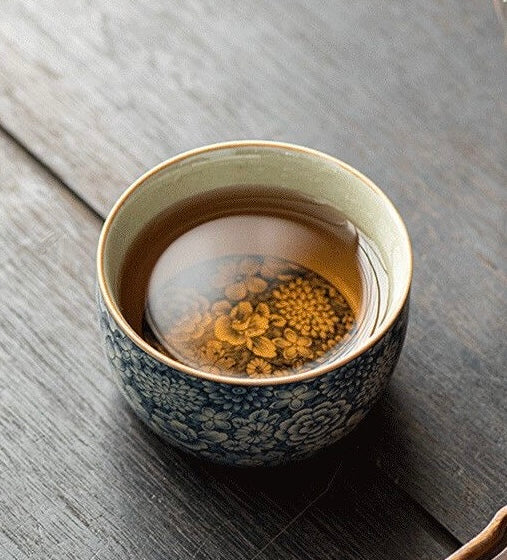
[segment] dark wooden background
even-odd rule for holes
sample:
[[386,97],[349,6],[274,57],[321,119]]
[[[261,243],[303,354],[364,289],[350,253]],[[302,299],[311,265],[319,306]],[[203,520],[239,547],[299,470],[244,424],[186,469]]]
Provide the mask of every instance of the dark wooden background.
[[[89,0],[0,0],[0,493],[0,558],[257,560],[336,559],[442,559],[474,535],[507,500],[506,252],[506,72],[503,30],[490,1],[397,0],[390,2],[319,0],[237,1]],[[354,435],[309,462],[271,470],[231,470],[196,461],[166,446],[135,419],[119,396],[107,372],[96,325],[94,305],[94,252],[102,220],[119,193],[145,169],[183,150],[215,141],[246,138],[278,139],[308,145],[338,156],[366,173],[384,189],[400,209],[413,239],[415,263],[411,322],[406,346],[386,397]]]

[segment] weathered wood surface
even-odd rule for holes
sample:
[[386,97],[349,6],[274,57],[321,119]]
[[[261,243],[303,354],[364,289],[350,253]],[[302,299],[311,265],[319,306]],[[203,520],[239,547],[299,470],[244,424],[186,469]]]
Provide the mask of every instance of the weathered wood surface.
[[407,345],[389,393],[376,417],[379,438],[369,440],[373,460],[461,541],[470,538],[507,499],[505,331],[505,181],[506,177],[505,62],[502,31],[490,2],[334,2],[330,1],[233,2],[89,1],[85,10],[80,2],[10,0],[2,5],[0,21],[0,122],[103,216],[124,186],[146,168],[184,149],[219,140],[254,137],[282,139],[320,148],[354,164],[383,186],[401,210],[413,238],[416,263],[411,323]]
[[198,560],[337,559],[429,560],[443,558],[458,546],[417,506],[371,465],[360,460],[370,429],[310,462],[276,470],[235,470],[208,465],[176,452],[146,430],[127,409],[109,378],[96,327],[93,262],[100,221],[13,142],[0,134],[0,245],[3,257],[0,277],[0,555],[3,560],[32,558],[43,559],[193,559]]

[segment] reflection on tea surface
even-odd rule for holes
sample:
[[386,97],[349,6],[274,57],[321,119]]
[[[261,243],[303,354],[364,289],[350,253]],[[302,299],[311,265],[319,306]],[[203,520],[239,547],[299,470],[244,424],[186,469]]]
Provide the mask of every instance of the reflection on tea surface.
[[125,319],[148,343],[177,361],[191,367],[228,376],[266,377],[300,373],[321,364],[328,364],[349,352],[371,334],[382,315],[388,297],[385,271],[374,249],[352,223],[326,201],[313,199],[293,190],[261,185],[240,185],[209,191],[183,200],[164,211],[145,228],[131,246],[123,264],[120,283],[120,307]]
[[155,273],[149,288],[144,326],[144,337],[161,350],[177,360],[196,368],[214,373],[243,374],[253,377],[280,376],[307,370],[335,358],[341,345],[349,339],[355,323],[354,313],[340,291],[318,274],[282,258],[238,255],[206,261],[185,270],[164,283],[157,282],[164,276]]

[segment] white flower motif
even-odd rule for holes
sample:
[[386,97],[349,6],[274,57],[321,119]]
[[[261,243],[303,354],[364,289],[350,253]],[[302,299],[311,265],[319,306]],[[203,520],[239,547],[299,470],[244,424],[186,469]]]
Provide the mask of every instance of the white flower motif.
[[211,430],[215,429],[222,430],[229,430],[232,424],[228,421],[232,412],[216,410],[212,408],[206,407],[200,411],[192,415],[193,419],[200,423],[203,428],[207,430]]
[[306,402],[314,398],[318,394],[318,390],[311,389],[308,385],[303,384],[297,385],[294,388],[290,389],[275,390],[274,393],[277,399],[273,404],[272,408],[276,409],[288,407],[292,410],[299,410],[304,406]]
[[124,361],[119,356],[115,355],[111,360],[110,358],[110,363],[113,369],[112,368],[113,373],[118,372],[122,379],[127,379],[130,377],[129,372],[127,366]]
[[113,342],[115,345],[117,353],[121,353],[125,352],[128,354],[130,353],[132,346],[131,341],[122,333],[118,330],[114,330],[113,335]]
[[261,453],[272,448],[276,445],[276,441],[273,436],[276,423],[280,415],[276,414],[271,416],[267,410],[258,410],[253,412],[246,418],[234,418],[232,421],[235,430],[232,434],[230,439],[224,442],[224,445],[228,450],[247,453]]
[[143,359],[143,354],[139,352],[130,352],[129,359],[129,365],[130,375],[132,375],[136,372],[142,370],[145,366],[145,362]]
[[[354,406],[363,408],[370,409],[380,396],[382,393],[388,382],[391,369],[389,366],[388,369],[383,372],[379,372],[378,370],[371,372],[364,380],[361,389],[354,399]],[[383,364],[382,368],[386,368]]]
[[350,400],[352,395],[358,393],[362,384],[365,372],[355,359],[353,362],[345,365],[335,374],[332,373],[325,376],[320,380],[319,387],[320,392],[328,397],[331,401],[343,399]]
[[301,446],[302,449],[307,448],[319,448],[324,440],[326,442],[329,435],[339,429],[344,422],[351,407],[345,400],[340,400],[336,402],[324,402],[312,408],[306,408],[297,412],[290,418],[282,422],[275,434],[277,439],[284,441],[290,446]]
[[228,435],[214,431],[203,431],[197,432],[185,423],[185,416],[178,413],[174,414],[170,414],[157,410],[152,415],[152,424],[162,436],[170,440],[176,445],[192,451],[198,451],[207,449],[226,440]]
[[386,360],[379,363],[377,368],[376,375],[378,379],[378,383],[381,393],[384,387],[387,383],[394,369],[395,364],[392,360],[390,361]]
[[142,382],[139,387],[140,391],[145,398],[152,401],[155,406],[162,407],[172,408],[171,405],[174,397],[171,393],[171,384],[170,379],[166,376],[160,375],[153,372],[149,375],[143,376]]
[[185,380],[172,378],[155,371],[144,372],[139,372],[137,383],[140,391],[144,397],[152,402],[154,406],[166,409],[187,413],[200,408],[205,400],[201,392],[195,387],[190,386]]
[[385,367],[393,367],[398,359],[401,348],[400,340],[393,336],[386,345],[383,350],[381,359],[383,363],[387,364],[389,365]]
[[142,420],[146,422],[149,420],[149,416],[148,412],[143,405],[143,402],[141,396],[135,389],[132,385],[126,384],[120,386],[120,390],[134,411]]
[[255,409],[265,408],[268,404],[273,394],[272,389],[267,387],[263,388],[258,388],[234,387],[230,386],[222,387],[215,384],[207,383],[203,385],[204,391],[212,403],[224,411],[230,411],[236,414],[244,414]]

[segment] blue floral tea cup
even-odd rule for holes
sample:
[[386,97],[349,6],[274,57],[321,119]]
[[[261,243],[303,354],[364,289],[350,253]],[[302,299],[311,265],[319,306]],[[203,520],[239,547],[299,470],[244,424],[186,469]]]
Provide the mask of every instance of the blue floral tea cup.
[[[368,178],[341,161],[316,151],[294,145],[263,141],[242,141],[211,145],[182,154],[159,165],[141,177],[119,199],[106,220],[100,237],[97,259],[100,322],[108,360],[120,390],[139,417],[153,430],[170,443],[193,454],[221,463],[246,466],[271,465],[305,458],[342,438],[362,420],[384,391],[399,357],[406,332],[412,265],[410,241],[402,220],[390,201]],[[388,296],[383,316],[371,335],[339,360],[302,373],[270,378],[227,377],[193,368],[173,360],[150,345],[136,333],[123,317],[118,304],[119,277],[123,260],[134,239],[157,214],[186,197],[223,186],[271,184],[325,200],[337,208],[374,243],[386,272],[388,284]]]

